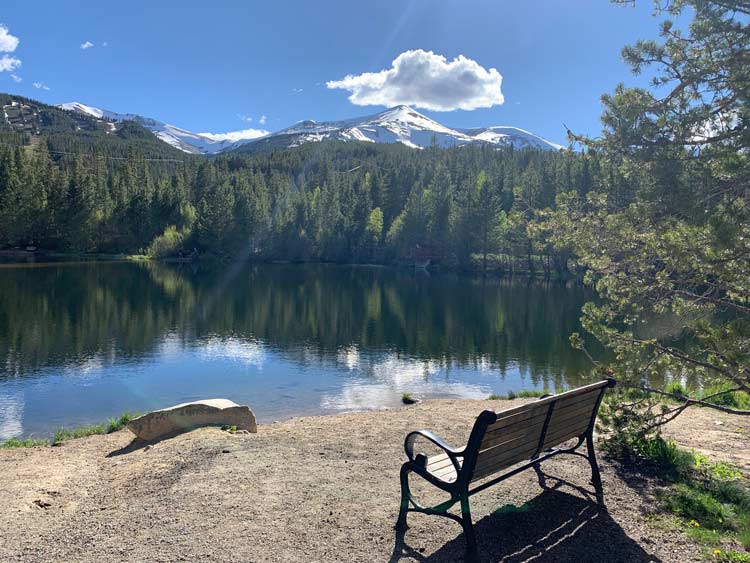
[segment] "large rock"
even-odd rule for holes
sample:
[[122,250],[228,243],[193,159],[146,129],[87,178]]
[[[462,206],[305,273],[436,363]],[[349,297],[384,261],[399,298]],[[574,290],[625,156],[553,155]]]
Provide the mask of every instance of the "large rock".
[[218,425],[234,426],[239,430],[246,430],[254,433],[258,431],[255,416],[248,406],[241,406],[227,399],[210,399],[176,405],[165,409],[154,411],[127,422],[127,428],[140,438],[144,440],[151,441],[169,435],[203,426]]

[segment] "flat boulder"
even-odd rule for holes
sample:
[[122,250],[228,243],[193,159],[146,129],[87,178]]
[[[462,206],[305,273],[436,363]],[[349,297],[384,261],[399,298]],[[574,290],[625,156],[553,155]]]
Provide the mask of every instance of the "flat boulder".
[[248,406],[242,406],[226,399],[209,399],[175,405],[171,407],[151,412],[127,422],[127,428],[142,440],[151,441],[181,432],[204,426],[233,426],[240,430],[246,430],[254,433],[258,431],[255,416]]

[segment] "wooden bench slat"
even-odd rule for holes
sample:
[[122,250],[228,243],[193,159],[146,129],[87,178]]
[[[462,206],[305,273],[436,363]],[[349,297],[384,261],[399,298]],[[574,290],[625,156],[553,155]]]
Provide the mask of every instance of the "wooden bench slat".
[[498,413],[499,420],[494,424],[488,426],[488,430],[483,437],[475,466],[473,479],[477,479],[529,459],[536,453],[550,408],[552,408],[542,449],[552,447],[573,437],[577,437],[588,427],[602,391],[600,385],[595,388],[563,397],[559,395],[556,401],[544,400],[524,405],[529,410],[523,411],[513,408],[514,414],[503,417],[503,413]]
[[528,424],[514,426],[506,432],[496,432],[484,438],[479,449],[480,453],[484,451],[509,441],[519,436],[524,436],[535,430],[541,431],[546,415],[528,422]]
[[[439,454],[428,458],[426,467],[429,472],[435,476],[446,481],[451,481],[458,477],[454,466],[450,458],[447,454]],[[461,465],[463,460],[459,459],[459,468]]]
[[[528,433],[526,429],[531,428],[536,428],[544,423],[550,405],[545,405],[543,409],[532,416],[524,419],[517,419],[510,425],[506,427],[497,427],[493,430],[485,433],[479,449],[484,450],[506,441],[506,438]],[[555,404],[550,423],[551,427],[571,418],[587,413],[591,414],[596,405],[599,394],[597,393],[592,396],[583,398],[577,397],[575,402],[561,405]]]
[[557,429],[545,438],[544,449],[554,447],[570,439],[579,437],[582,434],[588,429],[589,423],[581,421],[579,425],[573,425],[563,429]]
[[520,411],[516,408],[512,410],[519,411],[506,416],[507,411],[502,411],[497,414],[497,419],[495,423],[487,426],[486,433],[490,433],[502,430],[512,425],[525,422],[527,420],[540,416],[544,416],[549,408],[549,404],[545,404],[539,405],[537,402],[524,405],[526,408]]
[[434,472],[444,467],[449,466],[454,466],[450,458],[447,454],[439,454],[428,458],[427,467],[430,472]]
[[550,418],[550,429],[566,424],[569,420],[576,420],[582,418],[588,422],[590,419],[596,406],[597,401],[595,400],[589,403],[580,403],[570,408],[558,410],[556,407]]
[[521,453],[528,453],[529,456],[533,454],[538,446],[538,437],[537,440],[528,440],[515,442],[511,447],[505,447],[495,448],[488,450],[478,457],[475,466],[475,473],[480,470],[484,470],[490,467],[503,468],[499,466],[505,465],[506,460],[514,457]]
[[[508,411],[502,411],[496,414],[498,418],[495,423],[488,426],[485,435],[497,432],[514,425],[523,423],[541,417],[545,417],[549,408],[550,402],[545,400],[544,404],[539,404],[541,401],[525,404],[526,410],[505,416]],[[599,395],[598,390],[591,393],[583,395],[577,395],[555,403],[555,409],[570,408],[581,403],[595,403]],[[512,410],[518,410],[518,407]]]
[[505,450],[495,455],[478,460],[472,477],[472,481],[476,480],[511,466],[520,461],[530,459],[537,449],[538,444],[532,444],[527,442],[515,448],[509,450]]
[[584,395],[592,392],[596,390],[600,390],[609,384],[606,380],[591,384],[569,391],[538,400],[532,403],[529,403],[497,413],[498,419],[508,417],[528,409],[530,405],[541,408],[551,402],[564,401],[580,395]]

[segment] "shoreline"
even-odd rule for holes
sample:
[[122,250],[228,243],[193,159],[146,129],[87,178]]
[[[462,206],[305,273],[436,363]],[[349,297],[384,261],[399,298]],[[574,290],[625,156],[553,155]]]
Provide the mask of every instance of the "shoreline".
[[[259,425],[258,434],[234,434],[215,428],[202,428],[151,444],[135,444],[127,430],[68,441],[57,447],[0,450],[0,468],[7,484],[0,492],[0,536],[0,560],[85,562],[107,560],[296,561],[462,561],[464,544],[460,527],[441,518],[412,516],[405,541],[417,556],[397,555],[393,530],[399,499],[398,470],[404,459],[402,444],[407,431],[427,427],[456,447],[463,444],[476,414],[486,408],[502,410],[528,401],[433,399],[391,410],[293,418],[283,422]],[[471,498],[481,553],[495,562],[519,552],[539,555],[538,561],[570,561],[588,553],[594,561],[701,561],[704,548],[687,541],[684,531],[651,524],[659,481],[652,477],[628,474],[621,465],[599,454],[608,511],[605,516],[593,512],[586,492],[590,475],[587,464],[574,456],[560,456],[542,466],[551,479],[563,479],[558,489],[543,491],[530,470]],[[749,454],[741,447],[750,435],[750,421],[695,409],[668,430],[686,449],[710,440],[716,451],[708,455],[719,460],[729,450],[743,457],[733,460],[750,469]]]
[[105,253],[74,253],[34,251],[16,251],[0,250],[0,267],[42,266],[68,264],[80,264],[124,262],[146,262],[168,264],[230,263],[249,263],[263,265],[325,265],[346,267],[387,268],[402,270],[424,271],[430,273],[449,273],[479,276],[502,277],[519,277],[561,282],[576,281],[583,283],[582,276],[573,272],[563,272],[538,270],[512,269],[508,270],[495,267],[484,270],[480,267],[468,269],[441,265],[428,265],[424,266],[399,262],[371,262],[299,261],[270,258],[235,260],[222,256],[210,255],[202,255],[192,258],[175,256],[159,258],[141,254]]

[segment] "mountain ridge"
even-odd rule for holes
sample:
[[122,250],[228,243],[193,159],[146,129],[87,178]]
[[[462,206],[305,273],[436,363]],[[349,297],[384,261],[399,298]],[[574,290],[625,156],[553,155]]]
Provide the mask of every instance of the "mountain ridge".
[[304,120],[283,129],[259,137],[251,136],[234,140],[216,139],[214,134],[197,133],[151,118],[129,113],[119,113],[105,110],[77,102],[68,102],[56,106],[61,109],[86,115],[105,121],[135,121],[150,131],[162,141],[186,153],[201,154],[216,154],[232,152],[255,152],[272,148],[289,148],[312,142],[327,140],[356,141],[383,143],[400,143],[413,148],[425,148],[434,145],[446,148],[469,145],[512,146],[517,149],[532,148],[543,150],[561,150],[561,146],[529,131],[511,126],[492,126],[473,128],[450,128],[404,105],[396,106],[371,115],[335,121]]

